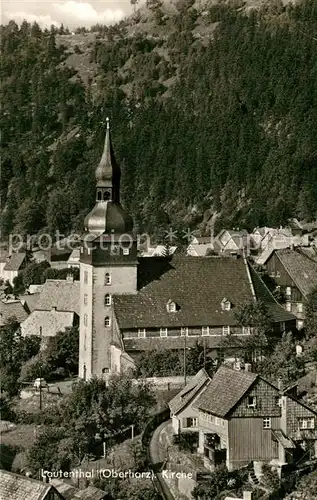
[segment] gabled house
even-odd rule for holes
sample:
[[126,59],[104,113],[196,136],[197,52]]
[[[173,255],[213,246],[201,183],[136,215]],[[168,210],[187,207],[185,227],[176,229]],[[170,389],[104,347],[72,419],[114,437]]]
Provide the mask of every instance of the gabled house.
[[68,328],[78,326],[79,322],[78,315],[72,311],[60,311],[53,307],[51,311],[35,310],[21,323],[21,332],[23,336],[36,336],[40,335],[40,327],[42,332],[42,337],[50,337],[54,336],[59,332],[64,331]]
[[284,294],[286,302],[285,305],[286,310],[297,316],[297,328],[303,328],[305,315],[304,304],[307,297],[312,290],[317,287],[317,261],[311,258],[300,249],[293,249],[275,250],[271,255],[266,262],[266,268],[268,273],[275,281],[277,285]]
[[53,485],[49,484],[24,476],[12,473],[2,469],[0,472],[0,498],[4,500],[66,500],[54,487]]
[[17,277],[20,272],[26,267],[27,263],[27,259],[26,252],[13,252],[7,259],[5,264],[3,268],[3,272],[2,277],[4,281],[9,281],[11,285],[13,285],[13,281],[15,277]]
[[249,233],[245,230],[238,231],[236,230],[228,230],[224,229],[216,236],[215,241],[215,250],[221,253],[240,253],[245,252],[246,255],[249,251]]
[[55,307],[57,311],[68,312],[74,312],[79,316],[80,311],[79,298],[79,282],[69,277],[68,279],[64,280],[56,279],[58,280],[50,279],[46,280],[39,294],[36,305],[36,310],[47,311],[52,311]]
[[249,371],[238,371],[222,365],[214,375],[212,379],[206,383],[201,392],[194,402],[190,402],[188,412],[198,411],[198,419],[199,441],[198,453],[204,456],[205,466],[211,469],[225,463],[229,470],[237,469],[252,462],[264,461],[272,463],[279,467],[305,457],[310,458],[317,456],[317,412],[297,399],[289,392],[284,392],[257,374]]
[[211,379],[205,369],[201,369],[193,378],[169,403],[170,413],[171,411],[172,424],[175,434],[186,431],[198,430],[198,410],[194,407],[195,402],[206,386]]
[[243,337],[252,333],[252,325],[243,327],[238,325],[235,314],[238,307],[256,301],[265,302],[272,318],[272,328],[275,336],[280,337],[282,332],[296,329],[296,318],[278,304],[261,279],[244,258],[219,257],[219,256],[196,258],[175,255],[171,260],[140,259],[138,280],[140,288],[136,294],[127,294],[117,295],[112,298],[112,315],[111,319],[112,343],[118,348],[128,353],[136,362],[142,352],[155,349],[175,350],[193,347],[197,342],[205,346],[213,356],[217,356],[223,349],[223,338],[231,335]]
[[18,323],[23,323],[28,317],[28,312],[20,300],[0,300],[0,327],[6,324],[10,318],[14,318]]

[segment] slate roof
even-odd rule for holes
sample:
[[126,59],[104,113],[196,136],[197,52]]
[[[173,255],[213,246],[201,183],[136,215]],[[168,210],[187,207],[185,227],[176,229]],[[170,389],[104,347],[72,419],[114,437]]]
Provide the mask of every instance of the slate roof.
[[25,261],[26,253],[24,252],[16,252],[11,255],[8,260],[4,268],[5,271],[18,271],[23,263],[24,259]]
[[[130,353],[141,351],[147,351],[167,349],[182,349],[184,346],[184,339],[183,335],[178,337],[166,337],[144,338],[123,338],[125,350]],[[197,343],[203,346],[205,342],[205,348],[214,349],[223,345],[223,337],[219,335],[220,336],[190,336],[186,337],[186,347],[188,348],[195,347]]]
[[36,307],[37,310],[42,310],[51,311],[55,306],[58,311],[76,312],[79,316],[80,312],[80,301],[79,292],[80,282],[78,281],[48,279],[45,283],[40,293]]
[[25,476],[18,475],[1,469],[0,474],[0,498],[4,500],[45,500],[49,492],[55,490],[52,486],[43,482],[32,479]]
[[19,299],[21,302],[26,304],[26,308],[30,311],[30,313],[34,311],[36,308],[37,302],[39,298],[40,294],[38,291],[37,293],[31,294],[27,294],[19,295]]
[[28,316],[28,314],[20,300],[7,301],[0,300],[0,326],[4,325],[10,317],[15,317],[19,323],[23,322]]
[[295,320],[295,316],[289,312],[284,309],[275,299],[260,277],[253,268],[249,265],[250,274],[252,281],[254,290],[257,300],[262,302],[266,304],[269,313],[274,323],[275,322],[285,322]]
[[[114,297],[114,307],[117,320],[120,329],[146,328],[196,326],[233,326],[237,324],[234,313],[236,307],[254,301],[254,292],[249,279],[248,266],[242,257],[237,259],[226,257],[195,257],[175,255],[171,259],[139,258],[139,272],[138,283],[141,287],[136,295],[123,295]],[[296,318],[288,312],[285,316],[285,311],[269,293],[270,303],[275,311],[276,322]],[[222,311],[221,302],[225,296],[234,305],[231,311]],[[176,312],[168,312],[166,305],[170,299],[180,306]],[[278,311],[283,319],[277,319]],[[262,284],[261,289],[266,286]]]
[[317,262],[304,255],[300,251],[289,249],[283,250],[276,250],[276,255],[281,262],[285,269],[300,291],[306,296],[317,286]]
[[75,486],[64,481],[60,479],[52,479],[51,478],[50,483],[62,496],[65,500],[71,500],[73,499],[75,494],[78,490]]
[[40,334],[40,327],[42,327],[42,335],[45,337],[54,336],[61,331],[65,331],[65,329],[74,325],[75,317],[75,312],[67,312],[55,310],[50,311],[34,310],[26,319],[21,325],[21,331],[23,336],[38,335]]
[[169,406],[171,411],[174,415],[180,411],[195,397],[204,386],[207,382],[211,380],[208,374],[205,369],[201,369],[185,387],[169,402]]
[[209,383],[204,391],[195,403],[196,408],[207,411],[217,416],[222,418],[226,417],[229,413],[246,393],[257,379],[258,375],[254,373],[243,371],[237,371],[222,365],[217,371]]
[[79,490],[74,496],[72,500],[78,500],[76,499],[83,500],[101,500],[106,499],[108,495],[103,491],[91,485],[89,486],[83,490]]

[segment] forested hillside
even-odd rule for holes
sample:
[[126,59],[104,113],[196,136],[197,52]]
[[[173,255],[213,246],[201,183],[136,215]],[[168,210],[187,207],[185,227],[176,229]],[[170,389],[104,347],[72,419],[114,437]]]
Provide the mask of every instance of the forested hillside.
[[62,232],[82,229],[83,218],[94,202],[94,170],[101,153],[105,130],[105,117],[110,115],[115,149],[122,168],[122,196],[124,205],[131,210],[139,227],[153,232],[170,222],[174,227],[197,227],[216,211],[220,213],[219,225],[250,228],[259,225],[280,225],[293,215],[309,220],[317,215],[317,0],[302,0],[293,5],[276,1],[257,9],[246,9],[243,2],[195,4],[193,0],[181,0],[172,5],[155,0],[149,0],[148,6],[114,27],[94,26],[89,34],[82,28],[77,35],[67,34],[64,28],[45,30],[25,22],[19,27],[13,22],[1,27],[2,49],[1,61],[2,143],[1,200],[3,237],[13,230],[21,233],[54,232],[58,229]]

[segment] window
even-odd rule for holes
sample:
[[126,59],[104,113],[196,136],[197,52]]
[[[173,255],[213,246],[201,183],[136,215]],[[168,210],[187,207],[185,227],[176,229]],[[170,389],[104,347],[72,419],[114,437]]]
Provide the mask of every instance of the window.
[[146,336],[146,329],[138,329],[138,337],[143,338],[147,337]]
[[84,314],[84,325],[87,326],[88,322],[88,315],[86,314]]
[[276,274],[276,278],[280,278],[281,276],[279,271],[277,271]]
[[188,327],[182,327],[181,330],[181,336],[188,336]]
[[87,284],[88,282],[88,271],[85,271],[84,274],[84,284]]
[[106,294],[104,298],[104,305],[106,306],[110,306],[111,304],[111,296],[108,294]]
[[87,333],[85,330],[84,335],[84,350],[86,350],[86,343],[87,337]]
[[84,305],[87,305],[88,301],[88,294],[84,294]]
[[106,273],[105,276],[105,283],[106,287],[107,285],[111,285],[111,277],[109,273]]
[[209,334],[209,327],[202,327],[202,335],[204,336],[208,336]]
[[160,336],[163,337],[167,337],[167,328],[160,328]]
[[123,248],[123,255],[129,255],[130,251],[129,248]]
[[314,429],[315,425],[314,424],[314,418],[312,417],[307,417],[303,418],[299,418],[299,429]]
[[250,396],[248,397],[247,406],[249,408],[256,408],[256,397],[254,396]]
[[105,317],[104,322],[104,326],[106,327],[110,327],[111,323],[110,317],[106,316],[108,317]]
[[176,306],[175,302],[170,301],[169,303],[168,301],[167,308],[168,312],[175,312],[176,310]]
[[298,303],[297,306],[297,311],[300,313],[304,312],[303,311],[303,305],[302,303]]
[[183,428],[197,427],[198,425],[198,418],[196,417],[188,417],[183,419]]
[[223,326],[222,329],[222,335],[229,335],[230,333],[230,326]]
[[231,305],[230,301],[225,298],[224,298],[221,303],[222,310],[229,311],[231,309]]
[[265,418],[263,418],[263,429],[271,429],[271,418],[267,417]]
[[291,302],[287,302],[286,305],[286,310],[290,312],[291,310]]
[[285,290],[286,296],[290,297],[291,295],[291,287],[287,286],[289,287],[286,287],[286,292]]
[[251,331],[251,328],[249,327],[242,327],[242,335],[250,335]]
[[285,332],[286,326],[285,327],[285,322],[281,322],[280,325],[281,332]]
[[302,329],[304,324],[303,320],[297,320],[297,328],[298,330]]

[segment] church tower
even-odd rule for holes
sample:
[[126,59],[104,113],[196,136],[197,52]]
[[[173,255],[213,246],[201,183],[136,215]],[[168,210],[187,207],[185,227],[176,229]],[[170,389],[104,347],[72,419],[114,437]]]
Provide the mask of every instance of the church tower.
[[117,337],[117,333],[113,309],[113,296],[119,294],[137,294],[137,243],[133,233],[133,220],[120,204],[120,182],[121,172],[114,155],[111,139],[109,121],[107,117],[107,128],[103,154],[95,173],[96,179],[96,202],[94,207],[84,220],[85,232],[82,239],[80,255],[80,334],[79,357],[79,378],[88,379],[95,375],[99,377],[111,372],[111,346]]

